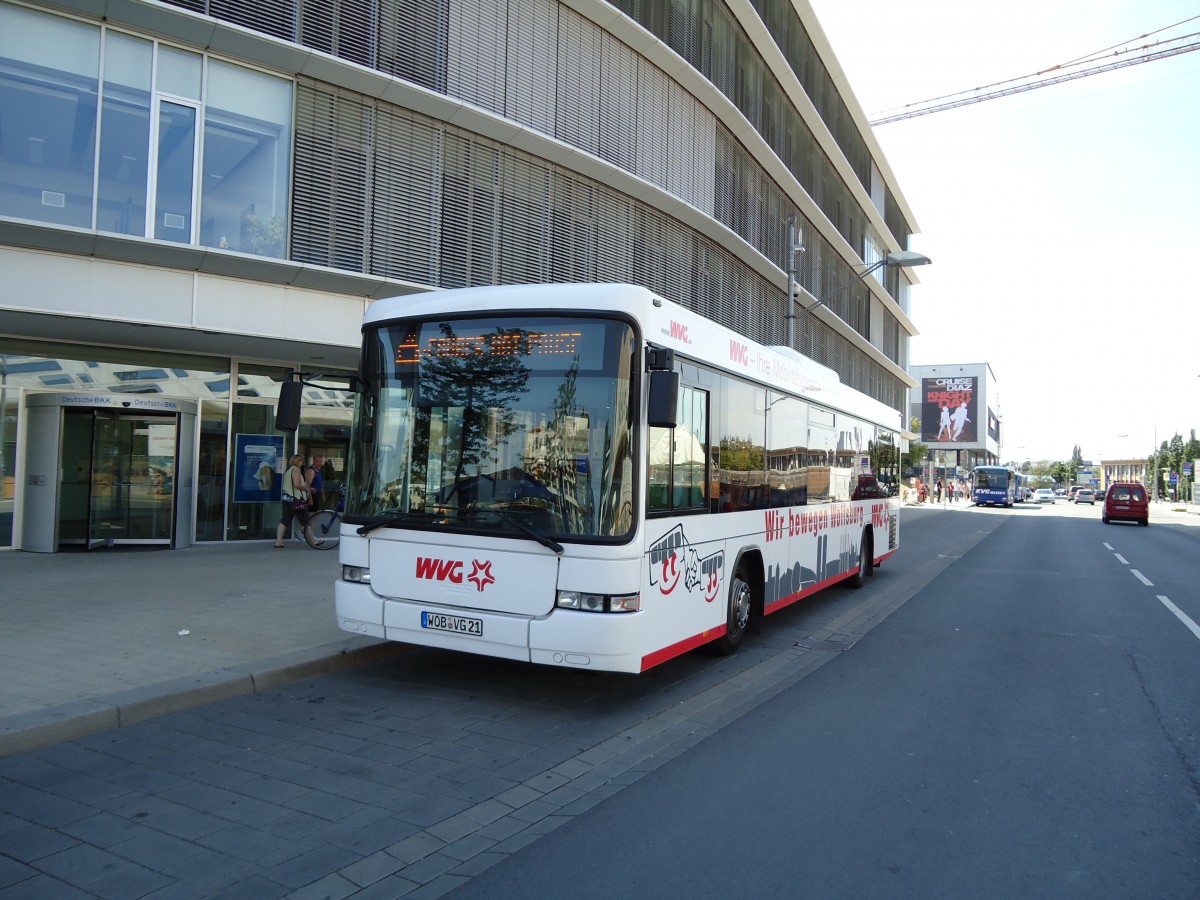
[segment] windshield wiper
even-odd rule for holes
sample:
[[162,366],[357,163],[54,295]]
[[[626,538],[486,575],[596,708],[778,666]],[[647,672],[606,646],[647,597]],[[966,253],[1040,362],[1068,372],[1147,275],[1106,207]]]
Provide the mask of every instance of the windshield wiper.
[[503,509],[493,508],[476,508],[471,511],[477,514],[489,514],[494,515],[557,554],[561,555],[564,551],[564,547],[556,541],[522,522]]
[[401,521],[412,518],[431,519],[433,514],[423,511],[394,511],[380,516],[359,527],[356,533],[361,536],[381,527],[397,527]]

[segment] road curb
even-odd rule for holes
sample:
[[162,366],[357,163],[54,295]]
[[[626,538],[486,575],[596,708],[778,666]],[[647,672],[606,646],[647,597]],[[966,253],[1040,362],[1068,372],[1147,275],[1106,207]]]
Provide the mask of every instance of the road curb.
[[0,758],[34,750],[225,699],[280,687],[290,683],[396,657],[410,649],[396,642],[353,639],[260,661],[246,671],[230,668],[186,676],[97,698],[80,700],[0,719]]

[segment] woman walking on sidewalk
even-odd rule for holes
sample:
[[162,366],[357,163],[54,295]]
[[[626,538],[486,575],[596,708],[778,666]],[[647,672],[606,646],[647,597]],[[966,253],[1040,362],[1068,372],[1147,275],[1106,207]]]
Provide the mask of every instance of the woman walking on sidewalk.
[[304,459],[303,454],[296,454],[289,458],[288,465],[283,477],[282,488],[282,513],[281,520],[277,527],[277,534],[274,548],[286,548],[286,536],[291,528],[293,519],[298,519],[304,531],[306,540],[313,546],[317,546],[319,542],[314,542],[311,528],[309,512],[307,508],[307,496],[310,492],[301,470]]

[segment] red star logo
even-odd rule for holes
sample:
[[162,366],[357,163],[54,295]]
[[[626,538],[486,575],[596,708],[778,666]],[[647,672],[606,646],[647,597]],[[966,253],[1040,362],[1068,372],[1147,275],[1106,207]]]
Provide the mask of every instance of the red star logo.
[[467,580],[475,584],[479,592],[483,591],[485,587],[495,582],[495,578],[491,575],[491,561],[484,561],[474,560],[472,564],[472,570]]

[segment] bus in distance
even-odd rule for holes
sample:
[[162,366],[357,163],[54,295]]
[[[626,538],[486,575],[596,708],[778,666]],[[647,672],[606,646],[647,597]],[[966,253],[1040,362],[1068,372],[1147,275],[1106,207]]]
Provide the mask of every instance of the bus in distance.
[[874,479],[869,466],[871,448],[896,441],[901,413],[841,384],[836,373],[790,350],[763,347],[641,287],[611,284],[551,284],[457,289],[376,301],[366,314],[349,455],[335,607],[339,627],[355,634],[549,665],[639,673],[705,644],[724,654],[735,651],[754,621],[840,581],[859,586],[898,548],[898,502]]
[[996,465],[977,466],[973,471],[971,481],[972,499],[976,506],[993,505],[1010,507],[1016,502],[1024,500],[1022,478],[1012,467]]

